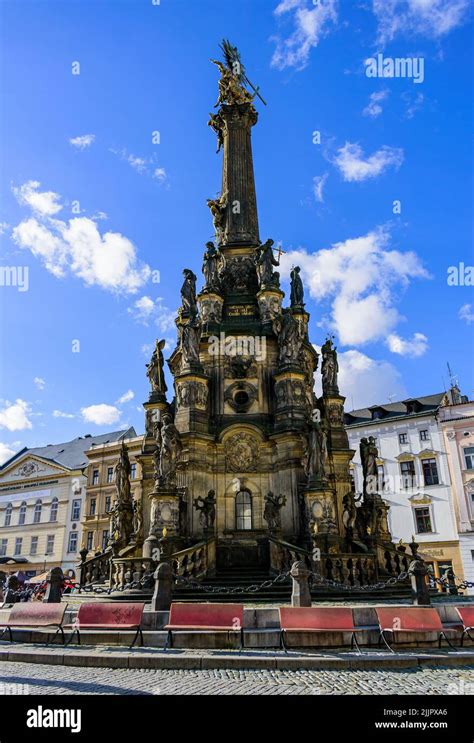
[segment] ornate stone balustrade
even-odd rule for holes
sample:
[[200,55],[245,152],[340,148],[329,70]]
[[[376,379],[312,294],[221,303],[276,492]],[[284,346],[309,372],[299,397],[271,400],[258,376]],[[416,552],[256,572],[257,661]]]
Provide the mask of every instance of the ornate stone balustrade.
[[191,578],[202,578],[215,572],[216,558],[216,541],[213,536],[209,539],[201,542],[191,547],[172,554],[171,561],[174,575],[178,577]]

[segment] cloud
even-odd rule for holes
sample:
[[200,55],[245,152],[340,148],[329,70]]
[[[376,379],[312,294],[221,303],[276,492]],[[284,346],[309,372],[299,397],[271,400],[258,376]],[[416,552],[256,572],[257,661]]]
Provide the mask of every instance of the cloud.
[[[54,219],[44,213],[41,218],[34,216],[24,220],[13,229],[12,238],[21,248],[30,250],[34,256],[40,260],[48,271],[59,279],[71,274],[83,280],[86,285],[91,286],[96,285],[111,292],[136,293],[152,274],[149,266],[138,261],[136,248],[130,240],[120,233],[109,231],[101,234],[95,220],[85,217],[78,217],[65,221]],[[18,189],[14,189],[15,193],[24,194],[23,186]],[[20,195],[20,199],[34,207]]]
[[317,176],[313,177],[313,192],[315,200],[320,203],[324,202],[323,194],[323,190],[329,174],[325,173],[321,176]]
[[54,410],[53,411],[53,417],[58,418],[68,419],[72,419],[76,417],[76,415],[74,414],[64,412],[57,409],[56,409]]
[[474,315],[471,304],[464,304],[460,309],[458,314],[460,319],[464,320],[467,324],[471,324],[474,320]]
[[39,390],[43,390],[45,386],[46,383],[44,379],[40,377],[35,377],[33,381],[36,386]]
[[5,406],[0,412],[0,426],[11,431],[31,429],[33,426],[28,416],[31,415],[31,408],[30,404],[19,398],[13,403],[5,402]]
[[428,350],[428,338],[423,334],[418,332],[413,335],[411,339],[404,339],[396,334],[395,333],[391,334],[387,337],[387,346],[391,352],[404,356],[416,358],[421,356]]
[[110,425],[115,423],[120,419],[121,411],[114,406],[101,403],[82,408],[81,412],[84,422],[88,422],[97,425]]
[[417,93],[416,96],[413,96],[409,93],[405,93],[400,97],[406,102],[405,118],[409,119],[413,118],[416,113],[422,108],[424,101],[424,95],[421,93]]
[[125,393],[117,400],[115,404],[123,404],[132,400],[135,396],[134,392],[130,389]]
[[82,150],[90,146],[94,142],[95,138],[95,134],[88,134],[84,135],[78,136],[77,137],[69,139],[69,143],[74,147],[78,149]]
[[141,175],[147,175],[158,181],[161,185],[167,182],[167,176],[165,168],[158,166],[157,162],[157,158],[155,154],[150,157],[138,156],[129,152],[124,148],[117,150],[113,148],[109,148],[110,152],[129,164],[135,171]]
[[331,27],[337,23],[337,12],[338,4],[337,0],[329,0],[316,4],[312,3],[307,0],[281,0],[273,13],[280,19],[285,13],[290,13],[294,28],[293,32],[286,38],[275,36],[271,40],[276,42],[276,47],[270,65],[280,70],[290,67],[301,70],[307,66],[311,50],[318,45],[322,37],[329,33]]
[[369,98],[369,102],[362,112],[364,116],[369,116],[375,118],[379,116],[383,111],[381,104],[380,106],[381,101],[386,100],[389,94],[389,90],[385,89],[385,90],[378,91],[371,94]]
[[359,144],[355,143],[346,142],[344,146],[339,149],[334,159],[334,163],[339,169],[345,181],[354,182],[359,182],[379,176],[385,170],[390,167],[399,168],[404,159],[404,154],[402,148],[395,148],[388,146],[383,146],[371,155],[366,158]]
[[438,38],[443,36],[464,23],[467,18],[471,0],[372,0],[372,8],[378,22],[378,42],[385,43],[391,40],[398,35],[418,35],[430,38]]
[[41,192],[38,191],[41,185],[40,181],[29,180],[19,187],[13,187],[13,192],[20,204],[27,205],[36,213],[45,216],[51,216],[59,212],[64,207],[59,203],[60,198],[59,194],[51,191]]
[[172,311],[162,303],[164,300],[159,296],[155,301],[150,297],[145,295],[138,299],[128,311],[136,321],[147,326],[152,322],[164,333],[175,328],[175,320],[176,312]]
[[153,177],[161,182],[165,182],[167,177],[165,169],[161,167],[155,169],[153,173]]
[[396,307],[396,290],[408,286],[411,280],[418,278],[426,279],[430,276],[415,253],[410,251],[402,252],[390,248],[390,234],[386,228],[378,228],[361,237],[351,238],[314,253],[308,253],[303,249],[290,251],[281,257],[282,272],[288,275],[292,265],[300,265],[303,278],[311,296],[318,301],[326,299],[331,302],[330,316],[326,325],[338,334],[342,345],[359,345],[385,338],[401,319]]
[[0,465],[2,465],[15,454],[15,450],[11,448],[10,447],[10,446],[4,443],[0,442]]

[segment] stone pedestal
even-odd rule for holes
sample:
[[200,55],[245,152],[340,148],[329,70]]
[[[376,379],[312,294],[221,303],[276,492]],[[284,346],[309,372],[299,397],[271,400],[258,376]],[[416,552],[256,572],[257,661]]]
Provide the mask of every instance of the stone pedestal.
[[263,323],[271,326],[273,322],[281,313],[282,301],[285,295],[283,291],[276,287],[274,288],[269,287],[260,290],[257,295],[257,300],[259,309],[260,317]]
[[296,368],[289,367],[280,371],[274,375],[276,404],[275,421],[278,430],[283,430],[286,428],[294,428],[295,424],[303,426],[306,421],[306,414],[307,404],[305,378],[304,372]]
[[208,432],[208,396],[209,380],[207,376],[201,372],[188,371],[178,375],[175,379],[176,398],[177,404],[175,419],[175,425],[181,433],[192,431],[204,433]]
[[[160,487],[150,494],[151,506],[150,531],[150,536],[160,539],[163,535],[163,529],[166,529],[168,537],[178,537],[180,534],[180,495],[176,488],[172,488]],[[147,538],[146,542],[149,546],[150,543]]]
[[311,607],[311,597],[308,579],[311,572],[303,561],[297,561],[292,565],[290,573],[292,580],[292,588],[291,603],[292,607]]
[[224,302],[224,298],[218,293],[210,291],[203,291],[197,296],[197,300],[199,307],[201,320],[205,325],[220,324],[222,320],[222,310]]
[[318,485],[315,484],[308,487],[304,493],[304,499],[307,518],[308,535],[312,541],[312,547],[317,547],[322,552],[328,554],[334,553],[341,540],[338,527],[338,520],[336,496],[334,492],[328,488],[327,483],[322,482]]

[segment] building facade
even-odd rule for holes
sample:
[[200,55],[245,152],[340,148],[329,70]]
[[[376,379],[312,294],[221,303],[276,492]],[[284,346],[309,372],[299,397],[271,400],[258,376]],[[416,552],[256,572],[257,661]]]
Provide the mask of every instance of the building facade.
[[[449,392],[437,394],[351,411],[345,415],[346,428],[351,446],[355,451],[352,467],[353,485],[356,492],[362,492],[362,472],[359,447],[363,438],[374,437],[378,452],[377,462],[379,491],[390,506],[388,517],[391,531],[394,541],[410,542],[413,535],[420,546],[420,553],[427,563],[431,564],[435,577],[440,577],[451,567],[459,578],[465,577],[464,562],[461,554],[460,539],[458,528],[459,520],[455,503],[453,480],[444,434],[440,422],[440,416],[451,398]],[[472,523],[466,520],[464,524],[472,529]]]
[[8,574],[20,571],[29,577],[43,573],[54,567],[61,567],[65,573],[73,575],[77,566],[82,538],[82,524],[87,480],[86,475],[88,460],[85,452],[92,444],[99,445],[112,440],[118,440],[126,431],[120,431],[95,437],[88,435],[60,444],[21,450],[0,468],[0,571]]

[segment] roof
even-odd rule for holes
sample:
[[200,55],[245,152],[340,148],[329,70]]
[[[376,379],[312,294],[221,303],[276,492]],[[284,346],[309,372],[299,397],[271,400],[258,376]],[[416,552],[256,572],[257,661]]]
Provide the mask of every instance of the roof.
[[[429,414],[434,414],[438,409],[446,396],[446,392],[441,392],[430,395],[413,398],[409,398],[402,401],[373,406],[354,410],[345,413],[345,424],[347,427],[381,421],[410,417],[417,417]],[[373,411],[380,411],[380,416],[373,418]]]
[[94,436],[88,434],[84,436],[80,436],[70,441],[57,444],[51,444],[43,447],[29,448],[26,447],[14,455],[0,467],[0,472],[10,465],[18,459],[26,454],[33,455],[72,470],[80,469],[88,465],[88,460],[85,452],[93,445],[99,445],[124,439],[133,438],[137,435],[134,428],[130,428]]

